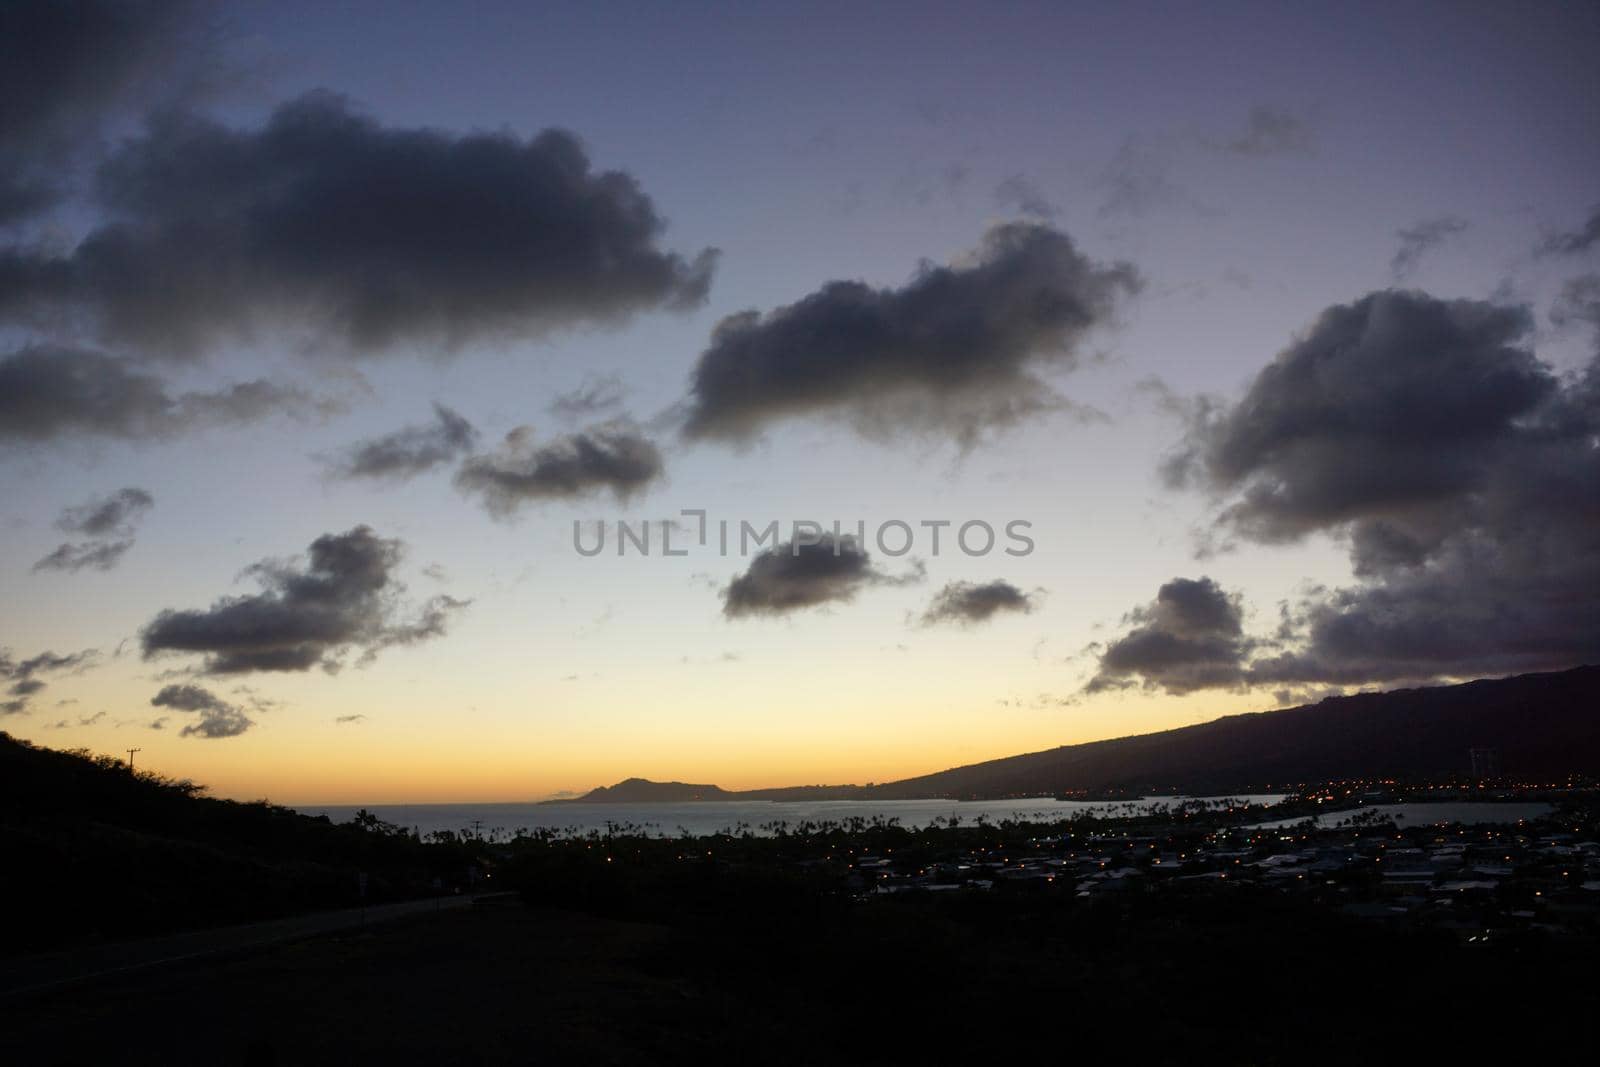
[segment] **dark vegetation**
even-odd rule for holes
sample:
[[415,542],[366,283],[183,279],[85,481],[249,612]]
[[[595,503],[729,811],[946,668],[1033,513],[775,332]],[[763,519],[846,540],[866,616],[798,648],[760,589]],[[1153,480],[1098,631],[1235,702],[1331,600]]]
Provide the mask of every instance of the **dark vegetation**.
[[[424,841],[369,816],[341,826],[263,802],[243,803],[206,797],[202,786],[142,771],[135,773],[111,757],[38,748],[0,732],[0,905],[10,928],[0,944],[0,955],[74,944],[418,896],[460,885],[479,853],[479,844],[446,834]],[[359,875],[368,874],[364,899]]]

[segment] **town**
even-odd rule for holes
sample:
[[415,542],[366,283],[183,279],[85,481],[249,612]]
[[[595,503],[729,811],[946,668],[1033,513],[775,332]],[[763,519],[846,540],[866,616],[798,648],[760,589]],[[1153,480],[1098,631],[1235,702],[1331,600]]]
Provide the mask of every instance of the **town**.
[[[1034,895],[1069,902],[1118,900],[1157,895],[1194,902],[1237,893],[1272,893],[1360,920],[1446,931],[1473,945],[1512,932],[1591,935],[1600,932],[1600,794],[1592,785],[1577,782],[1463,787],[1457,783],[1338,782],[1304,789],[1276,804],[1190,800],[1139,815],[1095,814],[1057,823],[947,819],[919,829],[880,819],[823,823],[740,825],[710,836],[652,837],[633,826],[615,824],[587,834],[521,833],[488,846],[488,863],[503,866],[535,901],[552,893],[555,874],[538,859],[564,853],[564,876],[590,862],[602,883],[640,876],[642,868],[714,866],[733,879],[754,871],[805,879],[818,892],[859,902],[906,895],[967,894]],[[1544,812],[1501,822],[1505,813]],[[590,893],[595,879],[580,879]]]

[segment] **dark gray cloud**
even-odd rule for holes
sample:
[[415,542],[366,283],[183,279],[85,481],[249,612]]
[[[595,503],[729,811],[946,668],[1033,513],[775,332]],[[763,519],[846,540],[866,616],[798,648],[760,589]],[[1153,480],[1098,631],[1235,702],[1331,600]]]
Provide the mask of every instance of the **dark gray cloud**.
[[65,175],[95,140],[107,118],[193,91],[208,49],[203,4],[170,0],[8,0],[0,6],[0,225],[16,222],[52,205],[64,195]]
[[1221,150],[1239,155],[1258,157],[1291,154],[1304,154],[1314,150],[1313,131],[1306,121],[1290,112],[1267,106],[1256,106],[1250,111],[1244,132],[1217,145]]
[[1553,669],[1600,661],[1600,617],[1590,593],[1600,582],[1600,361],[1563,378],[1527,349],[1533,318],[1526,309],[1391,290],[1327,309],[1307,333],[1262,370],[1239,404],[1198,409],[1185,446],[1167,469],[1174,482],[1205,487],[1220,498],[1219,527],[1243,540],[1273,544],[1324,531],[1347,544],[1357,584],[1309,596],[1290,613],[1275,651],[1248,664],[1251,683],[1350,684]]
[[358,713],[336,716],[334,722],[339,725],[352,724],[358,724],[366,721],[367,717],[365,714]]
[[250,422],[280,413],[299,418],[327,415],[340,405],[297,389],[257,380],[214,391],[172,393],[164,380],[122,359],[91,350],[42,344],[27,346],[0,358],[0,445],[9,442],[42,443],[78,437],[103,437],[133,440],[166,438],[205,428]]
[[434,403],[435,420],[430,424],[408,426],[392,433],[356,444],[328,465],[330,472],[339,478],[403,479],[413,477],[448,463],[469,452],[477,443],[478,433],[467,419],[445,406]]
[[1000,612],[1029,613],[1035,607],[1035,597],[1006,581],[997,579],[989,582],[979,583],[960,581],[948,583],[936,594],[922,616],[923,625],[952,622],[968,625],[987,621]]
[[87,535],[87,541],[63,543],[33,565],[33,570],[56,570],[74,572],[87,568],[110,570],[134,544],[134,532],[139,521],[154,503],[154,497],[146,490],[129,486],[107,497],[94,499],[82,505],[66,509],[56,523],[56,527],[65,532]]
[[664,471],[662,456],[656,445],[625,420],[617,420],[535,445],[530,427],[520,427],[509,434],[496,452],[467,458],[456,474],[456,485],[465,492],[478,495],[491,514],[501,518],[515,514],[523,505],[540,500],[580,498],[609,490],[618,500],[625,500],[661,477]]
[[401,541],[378,537],[371,529],[363,525],[341,534],[326,534],[313,541],[305,561],[266,560],[246,570],[262,587],[261,593],[220,598],[208,609],[162,611],[140,634],[145,658],[166,652],[202,653],[204,670],[215,675],[261,671],[303,671],[317,666],[336,671],[349,653],[359,650],[363,663],[388,646],[411,644],[443,635],[450,616],[466,604],[446,596],[433,597],[408,617],[399,602],[404,588],[394,575],[402,554]]
[[1571,255],[1584,252],[1600,243],[1600,205],[1596,205],[1585,224],[1575,231],[1553,234],[1540,243],[1538,250],[1542,255]]
[[1003,179],[994,189],[994,198],[996,205],[1002,208],[1014,210],[1023,215],[1045,221],[1053,220],[1059,213],[1059,209],[1043,192],[1035,182],[1020,173]]
[[854,537],[822,533],[817,541],[798,540],[784,543],[755,555],[746,571],[722,590],[724,616],[729,618],[784,615],[825,604],[850,602],[861,589],[876,584],[901,584],[921,578],[920,568],[907,578],[894,577],[876,568]]
[[[164,687],[151,700],[151,705],[199,715],[199,719],[184,726],[179,736],[209,739],[220,739],[239,736],[255,724],[240,708],[224,700],[208,689],[192,684],[172,684]],[[151,728],[162,729],[166,720],[162,718],[152,723]]]
[[1255,644],[1243,632],[1243,611],[1239,595],[1227,593],[1210,578],[1189,579],[1180,577],[1163,584],[1152,604],[1134,609],[1122,620],[1131,629],[1102,649],[1096,673],[1084,689],[1089,693],[1135,686],[1177,694],[1217,687],[1238,688],[1245,682],[1245,661]]
[[751,310],[722,319],[694,369],[685,432],[692,437],[742,438],[781,418],[816,413],[843,413],[865,432],[882,435],[905,429],[940,430],[969,439],[976,432],[1052,405],[1058,398],[1035,374],[1046,367],[1072,367],[1087,333],[1109,321],[1120,299],[1140,286],[1129,264],[1099,265],[1081,255],[1067,236],[1042,224],[1012,223],[991,229],[977,252],[951,267],[926,265],[901,288],[877,289],[860,282],[833,281],[796,303],[762,314]]
[[0,317],[22,325],[66,318],[116,344],[159,357],[194,356],[218,343],[281,328],[322,351],[377,351],[405,345],[448,349],[476,339],[532,336],[577,323],[613,322],[651,308],[693,308],[707,295],[715,254],[707,250],[691,261],[656,247],[665,223],[632,177],[619,171],[594,172],[577,138],[553,129],[526,141],[504,133],[455,136],[430,130],[385,128],[330,93],[313,93],[279,107],[260,130],[235,130],[183,112],[165,113],[100,167],[96,194],[109,219],[65,256],[19,248],[0,255]]
[[17,661],[7,649],[0,648],[0,685],[5,685],[5,696],[0,701],[0,715],[21,714],[30,710],[32,699],[48,685],[40,675],[74,673],[86,669],[93,661],[97,654],[95,650],[84,650],[76,653],[58,654],[48,651]]
[[549,406],[551,413],[562,418],[581,419],[590,418],[620,409],[623,403],[624,386],[616,375],[590,377],[576,389],[558,395]]
[[127,487],[111,495],[91,500],[84,504],[66,509],[54,525],[64,532],[80,534],[89,537],[103,537],[108,535],[128,533],[154,504],[154,497],[148,491],[135,487]]
[[1168,477],[1179,485],[1191,480],[1233,495],[1220,520],[1252,541],[1281,542],[1345,523],[1457,499],[1480,483],[1506,450],[1526,436],[1525,421],[1556,399],[1561,390],[1555,374],[1520,343],[1532,329],[1527,309],[1470,301],[1442,301],[1421,293],[1386,291],[1325,310],[1310,330],[1260,372],[1243,399],[1231,407],[1199,407],[1184,447],[1168,464]]
[[105,571],[113,569],[134,545],[133,539],[118,540],[102,540],[72,543],[63,543],[33,564],[32,571],[52,570],[73,573],[87,569]]
[[1421,221],[1413,226],[1395,231],[1399,241],[1399,246],[1390,263],[1391,274],[1397,282],[1403,282],[1410,276],[1426,253],[1468,228],[1468,222],[1452,215]]

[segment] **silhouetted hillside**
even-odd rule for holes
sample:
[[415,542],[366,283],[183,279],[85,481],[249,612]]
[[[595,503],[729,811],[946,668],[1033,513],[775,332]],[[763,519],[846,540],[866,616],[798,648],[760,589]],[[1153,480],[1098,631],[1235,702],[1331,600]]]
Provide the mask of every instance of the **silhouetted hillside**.
[[430,892],[436,879],[459,882],[475,852],[470,842],[422,841],[372,818],[339,825],[264,802],[244,803],[205,797],[201,786],[144,772],[134,773],[113,757],[39,748],[0,732],[0,910],[17,920],[0,953],[81,941],[247,920],[362,903],[360,874],[367,873],[366,900],[398,899]]
[[944,796],[964,798],[1111,790],[1229,792],[1293,783],[1355,778],[1425,778],[1470,773],[1470,749],[1495,748],[1504,774],[1523,780],[1600,771],[1600,667],[1589,666],[1558,673],[1534,674],[1455,685],[1329,698],[1316,704],[1275,711],[1229,716],[1204,724],[1156,733],[1063,747],[966,766],[869,788],[862,794],[875,800]]

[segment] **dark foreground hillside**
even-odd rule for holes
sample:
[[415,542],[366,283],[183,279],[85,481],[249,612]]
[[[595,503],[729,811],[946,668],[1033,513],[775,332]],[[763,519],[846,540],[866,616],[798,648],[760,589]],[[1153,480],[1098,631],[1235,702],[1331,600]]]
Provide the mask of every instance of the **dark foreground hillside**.
[[1441,936],[1403,935],[1268,900],[1241,898],[1199,911],[1150,900],[1073,911],[1007,900],[894,900],[836,913],[664,921],[499,904],[272,949],[250,956],[179,966],[18,1004],[0,1003],[0,1061],[35,1064],[819,1064],[1062,1062],[1295,1064],[1400,1062],[1421,1049],[1440,1062],[1480,1062],[1498,1049],[1525,1063],[1561,1049],[1598,1007],[1586,946],[1531,940],[1478,950]]
[[0,732],[0,914],[7,916],[8,935],[0,941],[0,956],[74,944],[412,897],[461,881],[476,852],[470,842],[423,841],[378,823],[336,825],[267,803],[243,803],[206,797],[201,786],[128,769],[114,758],[38,748]]
[[[366,821],[340,826],[264,805],[207,800],[190,784],[132,775],[112,761],[0,744],[5,795],[4,846],[28,862],[4,867],[9,947],[43,932],[51,937],[294,909],[322,894],[353,898],[357,869],[396,894],[469,857],[494,864],[495,896],[457,907],[280,941],[155,957],[134,972],[97,968],[0,987],[0,1063],[49,1064],[901,1064],[1101,1060],[1143,1064],[1409,1062],[1420,1050],[1443,1062],[1535,1062],[1566,1048],[1600,1007],[1592,970],[1600,924],[1600,813],[1592,789],[1567,790],[1548,816],[1495,827],[1401,826],[1369,818],[1349,828],[1255,828],[1266,810],[1195,805],[1128,817],[1086,816],[1056,824],[961,822],[913,830],[888,821],[805,824],[776,833],[657,838],[631,834],[535,835],[490,845],[417,839]],[[1506,865],[1488,890],[1479,865]],[[40,968],[32,958],[12,960],[13,972]]]
[[878,786],[866,792],[873,800],[935,796],[986,797],[1114,790],[1222,793],[1299,783],[1359,779],[1436,779],[1471,773],[1471,749],[1492,749],[1505,776],[1521,781],[1556,780],[1570,774],[1593,774],[1600,765],[1600,667],[1589,666],[1558,673],[1534,674],[1448,686],[1338,697],[1297,708],[1228,716],[1208,723],[1158,733],[1076,745],[984,762]]

